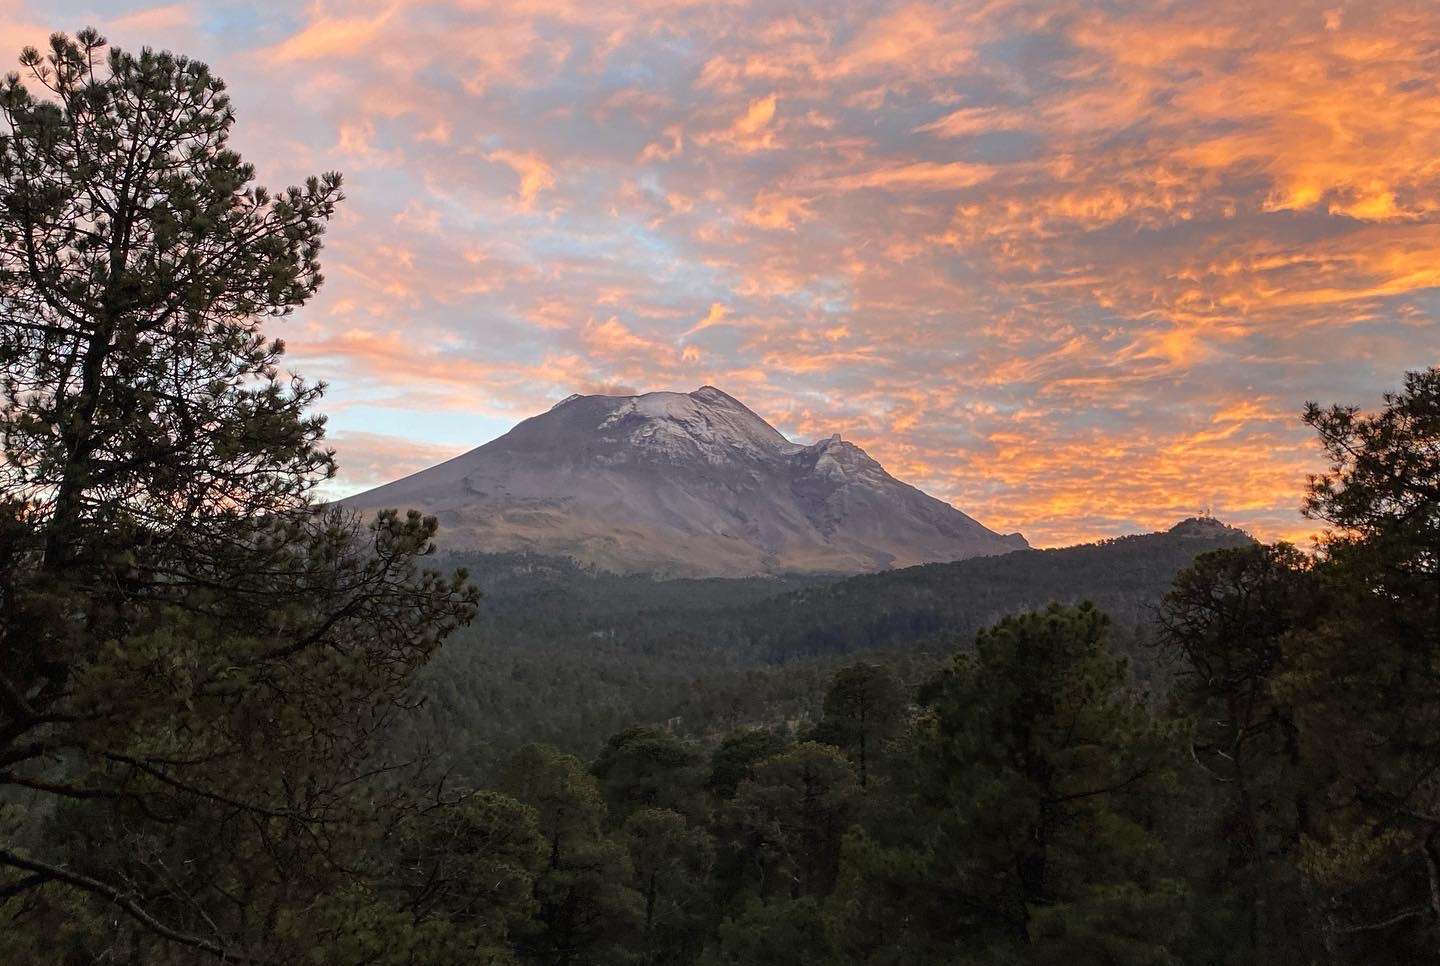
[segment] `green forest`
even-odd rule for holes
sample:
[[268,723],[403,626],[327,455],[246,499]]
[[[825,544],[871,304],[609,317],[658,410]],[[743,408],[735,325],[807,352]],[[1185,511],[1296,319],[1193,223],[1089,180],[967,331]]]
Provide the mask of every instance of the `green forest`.
[[1157,608],[1176,575],[1206,551],[1253,544],[1249,536],[1209,519],[1179,523],[1169,531],[1056,550],[1034,550],[847,578],[806,576],[746,579],[668,580],[603,573],[563,560],[516,554],[461,555],[439,559],[464,565],[485,603],[469,627],[458,629],[418,677],[426,705],[402,725],[407,740],[428,740],[456,775],[482,782],[521,745],[540,740],[587,759],[600,751],[606,737],[635,722],[661,723],[680,734],[716,741],[725,731],[744,726],[798,726],[816,719],[831,674],[859,653],[883,662],[912,687],[939,669],[959,645],[999,618],[1054,603],[1092,602],[1111,618],[1111,646],[1131,660],[1133,677],[1158,694],[1167,688],[1173,668],[1151,645]]
[[322,232],[344,201],[338,173],[270,193],[228,142],[235,118],[223,83],[202,64],[167,52],[121,52],[90,30],[27,51],[0,88],[0,482],[0,962],[20,964],[745,964],[1409,964],[1440,959],[1440,369],[1404,373],[1378,410],[1312,403],[1299,416],[1314,435],[1316,473],[1296,500],[1323,535],[1313,551],[1262,543],[1205,518],[1162,534],[851,578],[655,581],[524,556],[439,557],[436,520],[400,508],[361,520],[324,503],[319,489],[336,471],[316,407],[325,387],[284,374],[284,344],[266,332],[318,292]]

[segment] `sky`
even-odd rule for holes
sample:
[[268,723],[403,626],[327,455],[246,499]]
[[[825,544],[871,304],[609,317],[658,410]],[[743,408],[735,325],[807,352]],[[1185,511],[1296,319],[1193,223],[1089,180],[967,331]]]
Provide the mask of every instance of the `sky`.
[[344,172],[347,199],[327,234],[323,293],[269,333],[286,338],[294,370],[331,385],[325,401],[345,493],[386,481],[479,445],[569,394],[722,387],[801,443],[840,431],[893,472],[1002,532],[1019,530],[1040,547],[1158,528],[1205,510],[1262,538],[1306,541],[1318,528],[1297,513],[1307,475],[1324,465],[1300,413],[1306,400],[1375,407],[1408,369],[1440,364],[1440,6],[1433,3],[1006,0],[959,2],[668,0],[348,0],[149,3],[0,0],[0,56],[89,24],[123,47],[166,47],[203,60],[229,82],[237,115],[234,144],[272,188],[330,169]]

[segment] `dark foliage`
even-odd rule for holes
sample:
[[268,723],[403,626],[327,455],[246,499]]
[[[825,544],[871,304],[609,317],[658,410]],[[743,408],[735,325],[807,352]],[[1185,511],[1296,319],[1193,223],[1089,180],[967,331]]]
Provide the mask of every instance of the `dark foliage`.
[[486,595],[478,620],[454,636],[422,676],[431,699],[413,728],[447,752],[449,765],[472,780],[484,780],[516,747],[537,739],[585,756],[596,754],[604,737],[636,722],[649,722],[710,739],[744,726],[799,728],[824,716],[820,701],[832,673],[858,654],[879,654],[900,682],[916,683],[984,627],[1003,617],[1056,602],[1090,600],[1114,617],[1113,644],[1131,660],[1136,676],[1161,691],[1172,668],[1145,645],[1161,600],[1176,575],[1204,551],[1253,543],[1249,536],[1209,520],[1191,520],[1164,532],[1057,550],[1029,551],[844,579],[815,577],[689,580],[610,575],[568,561],[521,555],[468,555],[456,558]]
[[411,675],[474,610],[475,595],[462,579],[420,569],[436,523],[391,511],[368,523],[313,507],[309,494],[334,470],[320,418],[306,414],[321,388],[277,375],[283,346],[264,337],[259,324],[303,304],[319,287],[320,234],[340,199],[338,175],[327,175],[275,195],[250,184],[253,172],[226,144],[233,118],[224,86],[204,65],[165,53],[110,50],[93,30],[52,38],[48,56],[29,48],[0,88],[0,441],[0,796],[0,897],[15,946],[0,958],[35,959],[73,929],[76,943],[106,923],[110,954],[154,961],[206,953],[240,961],[276,959],[295,942],[295,909],[336,889],[367,884],[363,843],[378,830],[398,829],[421,813],[414,766],[382,756],[376,738],[410,702]]

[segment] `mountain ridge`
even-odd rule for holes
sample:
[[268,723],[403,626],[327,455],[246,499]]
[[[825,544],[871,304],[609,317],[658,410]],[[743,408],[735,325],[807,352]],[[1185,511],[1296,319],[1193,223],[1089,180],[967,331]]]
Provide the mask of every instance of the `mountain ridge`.
[[1113,618],[1112,640],[1143,686],[1163,693],[1170,670],[1147,642],[1156,608],[1178,573],[1202,553],[1253,543],[1250,535],[1212,520],[1191,518],[1162,531],[1134,534],[1066,547],[1031,550],[854,576],[781,575],[736,579],[672,579],[597,571],[571,559],[524,554],[457,553],[445,563],[465,566],[486,600],[474,624],[457,633],[460,646],[443,648],[425,673],[435,731],[458,736],[449,751],[459,767],[488,769],[537,732],[572,754],[594,755],[605,736],[631,724],[678,722],[698,734],[749,723],[788,720],[811,711],[832,669],[861,655],[927,675],[974,642],[978,631],[1005,617],[1058,602],[1090,601]]
[[412,507],[437,516],[445,549],[533,552],[566,556],[616,572],[650,572],[668,576],[744,576],[790,572],[860,573],[1006,552],[1029,547],[1021,534],[996,534],[953,506],[891,476],[876,460],[837,433],[810,444],[794,443],[734,397],[709,384],[689,393],[662,391],[631,396],[573,394],[492,441],[438,465],[339,502],[351,508]]

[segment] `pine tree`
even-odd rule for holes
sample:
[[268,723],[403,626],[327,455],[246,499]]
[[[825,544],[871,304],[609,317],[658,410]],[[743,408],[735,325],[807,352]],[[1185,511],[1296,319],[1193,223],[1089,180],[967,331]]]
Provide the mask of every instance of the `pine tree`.
[[1309,825],[1315,791],[1303,753],[1296,708],[1278,688],[1293,655],[1294,641],[1313,621],[1317,594],[1307,558],[1289,545],[1255,545],[1206,553],[1178,577],[1159,614],[1159,646],[1177,662],[1176,706],[1192,723],[1191,754],[1219,802],[1195,851],[1223,853],[1219,866],[1221,902],[1231,907],[1240,922],[1244,961],[1320,954],[1314,911],[1297,868],[1299,844]]
[[[260,329],[306,302],[320,286],[320,233],[341,199],[339,175],[327,174],[275,195],[252,184],[253,170],[227,145],[234,118],[224,84],[202,64],[169,53],[120,51],[90,30],[52,37],[48,55],[27,48],[0,90],[0,418],[0,788],[21,789],[31,804],[0,819],[0,899],[58,908],[78,894],[123,914],[139,934],[238,960],[276,954],[283,908],[332,887],[357,830],[403,796],[397,763],[378,759],[376,739],[406,702],[412,672],[474,611],[475,595],[462,578],[421,571],[436,522],[390,511],[369,525],[312,503],[315,487],[335,471],[320,418],[307,413],[324,388],[280,375],[283,346]],[[41,827],[51,813],[71,820]]]
[[546,847],[533,809],[497,792],[468,793],[406,815],[385,838],[378,835],[372,849],[375,875],[348,885],[290,920],[296,948],[309,950],[310,959],[338,963],[365,963],[380,966],[464,966],[514,963],[513,937],[535,912],[534,881],[546,863]]
[[636,809],[657,807],[675,810],[695,821],[703,819],[702,783],[704,779],[703,756],[698,748],[660,728],[634,725],[610,737],[595,762],[593,770],[604,792],[612,821],[619,825]]
[[643,961],[647,965],[692,963],[700,947],[708,912],[706,882],[712,859],[713,846],[703,829],[690,827],[682,814],[669,809],[643,808],[632,813],[623,824],[622,837],[629,851],[634,876],[633,887],[644,898]]
[[768,728],[745,728],[728,733],[712,753],[706,788],[723,801],[732,798],[743,780],[754,776],[754,765],[784,750],[786,742],[783,736]]
[[1304,511],[1329,526],[1315,575],[1325,610],[1305,633],[1289,637],[1285,672],[1275,688],[1295,706],[1302,747],[1325,807],[1314,816],[1303,846],[1302,866],[1324,892],[1331,909],[1326,933],[1332,949],[1386,953],[1375,962],[1411,962],[1440,955],[1440,688],[1436,685],[1440,658],[1440,368],[1408,373],[1402,391],[1386,394],[1384,408],[1369,416],[1352,407],[1307,407],[1305,421],[1315,429],[1330,461],[1330,470],[1311,479]]
[[579,759],[543,745],[529,745],[519,750],[501,773],[501,789],[535,809],[547,847],[547,865],[535,882],[536,916],[518,939],[523,961],[563,966],[571,964],[617,960],[621,947],[641,934],[643,899],[630,885],[634,878],[627,849],[603,835],[607,809],[597,782]]
[[884,743],[898,734],[906,722],[909,710],[904,688],[893,672],[885,665],[862,661],[853,663],[837,671],[823,701],[824,715],[816,731],[815,739],[834,744],[851,755],[857,769],[861,786],[867,787],[873,766],[883,755]]
[[[851,836],[846,849],[846,901],[855,924],[868,923],[884,936],[850,936],[849,944],[871,949],[873,961],[1004,961],[1090,963],[1162,963],[1170,961],[1165,943],[1183,909],[1180,886],[1166,877],[1165,857],[1151,826],[1173,745],[1171,732],[1128,687],[1125,662],[1106,652],[1107,619],[1090,605],[1070,609],[1055,605],[1046,611],[1008,618],[978,636],[974,653],[961,653],[947,670],[923,688],[914,763],[908,774],[910,810],[885,837]],[[887,946],[904,950],[900,958],[873,955]]]
[[766,903],[751,899],[738,914],[720,923],[715,940],[699,961],[700,966],[841,966],[847,962],[834,944],[821,902],[812,897],[790,900],[777,900]]
[[730,846],[741,853],[752,871],[751,886],[757,895],[795,897],[826,895],[832,889],[838,872],[841,841],[855,815],[858,786],[851,766],[835,748],[812,742],[803,742],[756,765],[753,778],[742,781],[730,809]]

